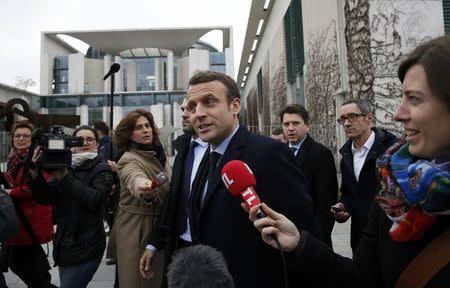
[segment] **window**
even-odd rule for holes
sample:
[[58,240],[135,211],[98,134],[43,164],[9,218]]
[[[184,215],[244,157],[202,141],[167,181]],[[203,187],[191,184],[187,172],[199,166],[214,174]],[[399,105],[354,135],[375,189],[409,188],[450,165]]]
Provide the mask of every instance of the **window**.
[[262,113],[263,107],[263,98],[264,100],[263,93],[263,85],[262,70],[260,69],[257,75],[257,84],[258,96],[257,94],[258,99],[257,104],[259,113]]
[[287,77],[289,82],[292,83],[296,80],[296,76],[299,74],[303,74],[303,66],[305,62],[304,55],[303,31],[302,22],[302,15],[301,0],[293,0],[290,5],[284,17],[285,37],[287,68]]
[[444,22],[444,26],[445,32],[446,34],[450,34],[450,0],[444,0],[442,1],[443,5]]

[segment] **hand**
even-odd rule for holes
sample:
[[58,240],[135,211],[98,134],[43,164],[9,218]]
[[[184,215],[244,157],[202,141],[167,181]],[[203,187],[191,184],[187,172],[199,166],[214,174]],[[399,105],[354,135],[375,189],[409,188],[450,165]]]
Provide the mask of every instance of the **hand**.
[[118,167],[116,162],[115,161],[107,160],[107,162],[111,168],[113,172],[117,172],[117,167]]
[[140,260],[140,264],[139,269],[141,274],[144,279],[152,279],[155,275],[151,268],[152,262],[155,254],[156,253],[150,250],[146,249]]
[[68,173],[67,168],[63,168],[56,170],[50,174],[50,176],[55,178],[57,181],[61,181],[67,174]]
[[[262,234],[263,241],[274,248],[279,249],[275,241],[272,237],[273,234],[277,235],[279,241],[281,245],[283,251],[291,252],[297,247],[300,240],[300,234],[295,224],[283,215],[276,212],[263,203],[261,206],[255,206],[251,208],[249,216],[250,220],[254,222],[254,225],[258,231]],[[262,218],[258,220],[256,215],[259,207],[261,207],[268,217]]]
[[141,198],[146,199],[144,200],[149,200],[153,199],[156,195],[157,188],[151,188],[152,181],[148,179],[145,179],[139,183],[138,186],[138,192]]
[[37,146],[34,151],[33,154],[31,161],[36,165],[37,163],[40,159],[42,155],[41,147],[39,146]]
[[337,208],[337,210],[331,209],[330,210],[332,214],[335,218],[336,220],[343,221],[347,220],[350,216],[351,215],[347,212],[345,212],[345,207],[343,203],[339,202],[332,206]]

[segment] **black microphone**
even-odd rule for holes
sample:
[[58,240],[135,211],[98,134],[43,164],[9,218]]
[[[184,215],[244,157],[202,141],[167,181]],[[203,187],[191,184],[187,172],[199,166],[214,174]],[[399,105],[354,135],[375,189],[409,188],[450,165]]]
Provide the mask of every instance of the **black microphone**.
[[109,72],[104,76],[103,80],[106,80],[108,77],[117,72],[120,70],[120,65],[117,63],[113,63],[110,68]]

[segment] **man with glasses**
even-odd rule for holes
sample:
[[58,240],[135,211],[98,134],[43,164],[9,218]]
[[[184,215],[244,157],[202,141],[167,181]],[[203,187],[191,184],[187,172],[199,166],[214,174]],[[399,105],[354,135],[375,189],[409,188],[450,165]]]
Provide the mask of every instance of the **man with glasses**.
[[368,101],[357,98],[350,98],[343,103],[340,110],[340,117],[336,120],[344,129],[346,136],[350,139],[341,147],[340,152],[342,156],[340,167],[342,175],[341,194],[341,201],[332,206],[331,210],[337,222],[344,223],[351,215],[351,246],[354,252],[362,235],[362,232],[367,223],[369,210],[379,185],[376,174],[376,159],[390,146],[395,142],[396,138],[394,135],[385,130],[378,128],[372,126],[375,120],[374,114]]

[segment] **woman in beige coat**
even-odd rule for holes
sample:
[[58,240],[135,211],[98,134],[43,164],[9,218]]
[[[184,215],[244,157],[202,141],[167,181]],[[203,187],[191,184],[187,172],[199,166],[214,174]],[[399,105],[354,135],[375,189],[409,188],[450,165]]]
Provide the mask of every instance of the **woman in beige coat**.
[[130,112],[122,119],[115,130],[114,143],[120,149],[126,151],[118,163],[118,172],[121,189],[119,206],[114,229],[117,243],[117,263],[120,287],[130,287],[134,288],[149,287],[160,287],[163,259],[155,259],[159,270],[155,278],[151,280],[144,280],[139,271],[139,260],[145,249],[145,246],[169,189],[168,182],[155,189],[151,188],[152,179],[161,172],[165,172],[170,178],[170,169],[163,149],[158,136],[159,133],[151,113],[141,108]]

